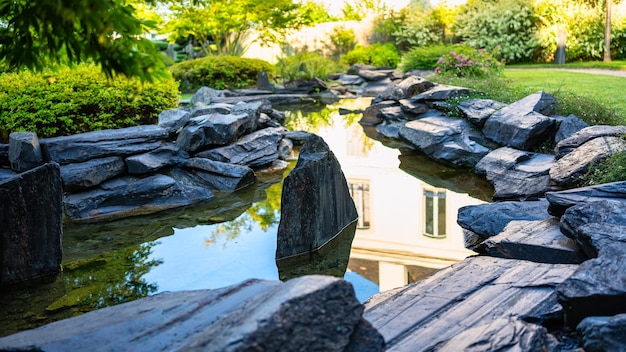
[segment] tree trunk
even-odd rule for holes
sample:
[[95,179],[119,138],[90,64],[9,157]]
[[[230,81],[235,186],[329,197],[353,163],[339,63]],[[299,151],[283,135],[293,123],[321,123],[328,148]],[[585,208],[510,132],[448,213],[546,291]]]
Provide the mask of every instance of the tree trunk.
[[606,9],[606,20],[605,29],[604,52],[604,62],[611,62],[611,46],[610,48],[611,40],[611,16],[612,0],[607,0],[605,5]]

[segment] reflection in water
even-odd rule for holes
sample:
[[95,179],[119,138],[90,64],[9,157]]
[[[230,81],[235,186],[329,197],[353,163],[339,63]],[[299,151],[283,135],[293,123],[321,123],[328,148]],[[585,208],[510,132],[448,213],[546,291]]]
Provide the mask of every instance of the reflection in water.
[[461,206],[481,203],[491,197],[493,191],[488,183],[469,172],[455,170],[433,162],[397,141],[376,139],[376,132],[358,125],[361,114],[338,115],[338,108],[363,109],[369,105],[370,99],[343,100],[324,109],[289,114],[287,125],[291,130],[307,130],[323,137],[341,164],[360,216],[355,224],[356,232],[350,248],[351,236],[344,237],[333,247],[326,248],[304,268],[275,263],[276,233],[280,215],[280,197],[283,173],[259,175],[257,186],[226,195],[208,204],[103,224],[67,226],[64,230],[64,271],[51,282],[0,293],[0,336],[78,314],[92,309],[123,302],[159,292],[223,287],[251,278],[271,279],[288,278],[305,273],[343,276],[354,285],[358,300],[362,301],[379,291],[401,286],[420,279],[473,253],[464,248],[461,228],[456,224],[456,215]]

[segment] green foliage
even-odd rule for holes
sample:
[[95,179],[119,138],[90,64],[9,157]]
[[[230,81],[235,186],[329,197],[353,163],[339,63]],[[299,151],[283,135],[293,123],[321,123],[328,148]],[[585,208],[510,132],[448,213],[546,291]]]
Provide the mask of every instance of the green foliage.
[[386,8],[381,0],[353,0],[349,1],[345,1],[342,10],[343,17],[342,19],[347,21],[350,20],[354,20],[359,21],[371,14],[377,14],[385,12]]
[[418,47],[441,43],[444,34],[443,30],[444,26],[434,14],[433,9],[425,9],[418,7],[409,7],[396,11],[389,11],[380,15],[375,19],[374,30],[374,40],[380,42],[393,42],[399,50],[406,51],[414,47]]
[[355,33],[353,29],[347,29],[342,26],[334,27],[332,33],[329,33],[328,40],[325,44],[326,48],[330,51],[332,57],[339,58],[344,54],[351,50],[355,47],[357,42]]
[[40,1],[0,1],[0,65],[7,71],[13,71],[23,67],[40,71],[47,67],[60,64],[75,63],[91,60],[100,65],[103,72],[109,77],[118,74],[138,77],[145,80],[150,80],[154,77],[166,78],[167,74],[163,58],[152,43],[142,36],[152,23],[135,18],[135,8],[125,0],[81,1],[68,1],[42,0]]
[[185,61],[176,64],[170,67],[170,71],[175,79],[180,82],[180,89],[184,92],[195,90],[203,86],[210,87],[216,89],[228,89],[245,88],[253,86],[256,81],[258,73],[266,71],[269,77],[274,76],[274,67],[266,61],[258,59],[244,58],[233,56],[209,56]]
[[415,69],[422,70],[434,70],[437,65],[439,59],[444,55],[448,54],[453,51],[462,52],[463,50],[460,45],[429,45],[431,46],[415,47],[402,56],[401,62],[399,68],[405,72]]
[[456,34],[467,44],[476,48],[482,48],[491,51],[500,46],[500,59],[504,59],[509,63],[530,61],[540,45],[536,37],[538,21],[533,8],[528,0],[505,0],[499,1],[477,0],[468,3],[456,18],[456,22],[453,28]]
[[388,43],[384,44],[380,43],[375,43],[368,46],[357,45],[356,47],[341,58],[341,62],[348,65],[352,65],[357,63],[374,65],[378,67],[385,66],[396,68],[400,60],[400,55],[393,43]]
[[276,66],[276,70],[279,76],[284,81],[309,80],[315,77],[322,79],[326,79],[329,74],[345,71],[345,67],[339,64],[335,61],[329,58],[324,57],[317,53],[299,52],[301,53],[292,53],[278,59]]
[[590,166],[586,174],[582,178],[582,184],[591,185],[622,181],[626,180],[626,152],[622,151],[614,154],[604,159],[594,163]]
[[[499,76],[503,73],[504,64],[495,59],[490,53],[482,49],[477,50],[473,49],[468,50],[464,47],[460,47],[461,51],[457,52],[453,51],[440,57],[437,62],[435,73],[445,75],[453,75],[459,77],[480,77]],[[495,50],[497,55],[497,47]]]
[[176,82],[172,79],[149,83],[123,77],[108,80],[95,65],[82,64],[74,68],[61,68],[56,71],[12,73],[0,74],[0,137],[6,138],[11,131],[27,131],[36,132],[39,137],[47,137],[67,135],[101,129],[116,128],[156,123],[158,114],[165,110],[176,107],[178,100],[178,91]]

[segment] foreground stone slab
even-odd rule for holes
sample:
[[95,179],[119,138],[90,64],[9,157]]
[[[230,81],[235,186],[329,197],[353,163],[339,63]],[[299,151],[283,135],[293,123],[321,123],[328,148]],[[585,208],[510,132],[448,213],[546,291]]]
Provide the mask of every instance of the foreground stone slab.
[[555,287],[565,278],[572,274],[577,266],[563,264],[557,265],[479,256],[470,258],[441,271],[426,279],[396,290],[380,293],[367,301],[364,316],[384,337],[387,351],[432,351],[439,344],[449,340],[473,327],[492,323],[499,319],[512,317],[527,317],[541,321],[550,314],[558,313],[561,309],[556,300]]
[[460,103],[457,108],[464,114],[467,119],[475,125],[482,128],[485,122],[492,114],[506,106],[506,104],[494,100],[486,99],[470,99]]
[[62,250],[61,246],[63,209],[62,205],[63,193],[59,165],[55,163],[49,163],[28,171],[0,181],[0,286],[30,279],[48,274],[57,273],[60,269]]
[[593,125],[582,129],[565,139],[558,142],[555,148],[555,155],[558,160],[584,144],[594,139],[602,137],[619,137],[626,134],[626,126]]
[[164,293],[128,303],[95,311],[0,339],[0,350],[80,351],[97,350],[158,351],[249,351],[253,350],[272,351],[381,351],[383,346],[382,338],[362,317],[363,307],[356,298],[352,287],[347,281],[327,276],[307,276],[283,283],[278,281],[249,280],[239,284],[220,289]]
[[618,352],[623,351],[626,344],[626,314],[621,314],[611,317],[603,317],[599,316],[586,318],[578,325],[577,330],[581,337],[582,346],[586,352]]
[[551,219],[532,221],[511,221],[500,234],[489,238],[477,246],[474,250],[479,253],[502,258],[525,260],[541,263],[566,264],[578,264],[588,259],[574,240],[567,237],[560,231],[558,219]]
[[106,181],[123,174],[127,168],[122,157],[114,157],[101,158],[90,160],[85,162],[68,164],[61,166],[61,178],[62,176],[65,191],[72,192],[96,186]]
[[578,188],[556,192],[550,192],[546,193],[546,198],[550,204],[548,210],[550,214],[559,217],[563,215],[567,209],[577,204],[611,199],[616,200],[622,199],[622,200],[626,201],[626,181],[620,181],[598,185]]

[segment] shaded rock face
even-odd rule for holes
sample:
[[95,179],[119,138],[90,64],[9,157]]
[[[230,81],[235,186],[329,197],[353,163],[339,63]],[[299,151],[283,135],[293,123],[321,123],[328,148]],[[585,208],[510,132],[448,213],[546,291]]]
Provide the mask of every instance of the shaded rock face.
[[463,102],[459,104],[458,109],[465,115],[467,119],[475,125],[481,127],[483,126],[485,122],[492,114],[506,106],[506,104],[498,102],[493,100],[485,99],[470,99]]
[[94,345],[103,350],[196,351],[248,351],[253,350],[276,351],[352,351],[375,352],[382,351],[384,342],[380,334],[362,317],[363,307],[356,299],[352,286],[346,281],[326,276],[307,276],[284,283],[277,281],[249,280],[236,285],[214,290],[168,292],[131,302],[95,311],[0,339],[0,350],[92,350]]
[[105,158],[95,159],[80,163],[68,164],[61,167],[61,175],[65,190],[69,192],[73,192],[99,185],[103,182],[123,174],[126,167],[123,158],[114,156]]
[[278,229],[276,258],[277,260],[305,253],[309,253],[317,250],[340,233],[346,227],[357,220],[356,208],[350,195],[345,177],[337,160],[321,137],[311,136],[302,147],[296,167],[291,172],[284,180],[281,202],[281,218]]
[[626,344],[626,314],[621,314],[611,317],[603,317],[599,316],[586,318],[577,326],[577,330],[581,337],[582,346],[586,352],[618,352],[623,351]]
[[19,172],[27,171],[42,164],[43,160],[41,149],[37,135],[31,132],[15,132],[10,134],[9,138],[8,157],[11,167],[14,171]]
[[60,269],[62,250],[61,246],[62,228],[62,186],[59,165],[55,163],[49,163],[1,181],[0,182],[0,256],[0,285],[14,283],[49,274],[57,273]]

